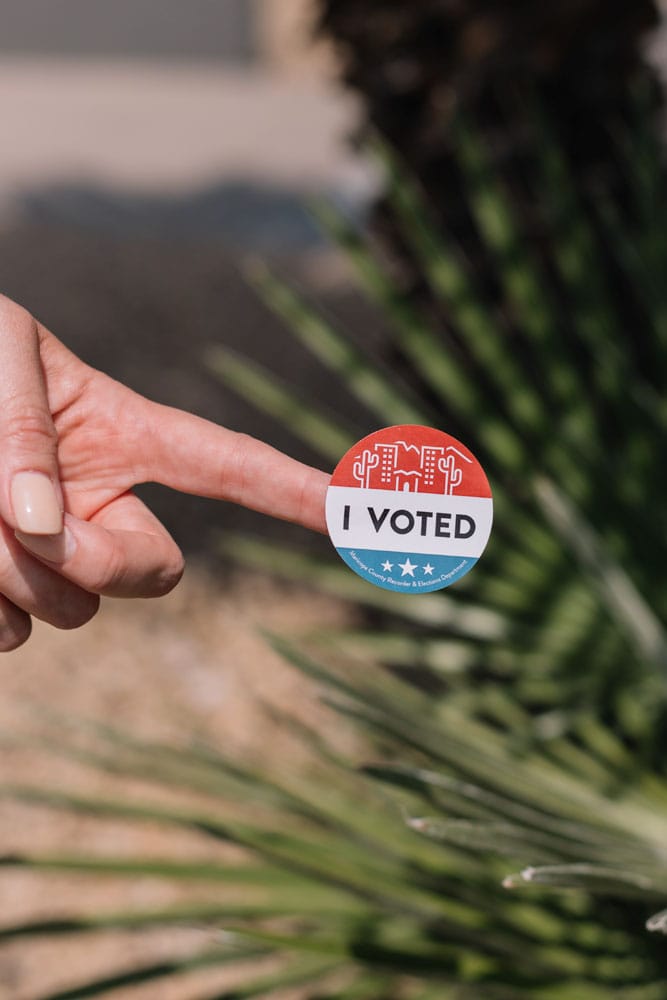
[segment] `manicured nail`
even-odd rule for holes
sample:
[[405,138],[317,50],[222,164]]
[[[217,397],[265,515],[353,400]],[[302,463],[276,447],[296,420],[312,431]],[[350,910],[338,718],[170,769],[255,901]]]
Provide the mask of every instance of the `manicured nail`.
[[69,560],[73,554],[76,543],[74,537],[66,526],[61,533],[56,535],[47,535],[25,534],[20,531],[15,531],[15,536],[22,546],[41,559],[60,564]]
[[20,472],[14,476],[11,485],[11,497],[14,514],[19,530],[31,535],[59,535],[63,528],[63,517],[54,485],[45,474],[34,472]]

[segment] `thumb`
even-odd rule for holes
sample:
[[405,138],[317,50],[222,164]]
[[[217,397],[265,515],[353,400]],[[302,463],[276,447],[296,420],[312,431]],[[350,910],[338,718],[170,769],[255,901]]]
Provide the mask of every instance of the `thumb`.
[[330,475],[295,460],[266,444],[247,435],[232,431],[188,413],[158,404],[142,400],[146,408],[141,423],[145,430],[143,441],[137,446],[141,452],[137,466],[143,469],[146,481],[154,481],[183,492],[229,501],[326,534],[325,501]]
[[57,460],[57,436],[51,415],[40,356],[40,345],[37,324],[26,310],[0,295],[0,356],[2,363],[0,374],[0,447],[2,451],[2,465],[0,469],[0,515],[9,526],[29,534],[60,534],[63,526],[62,503]]

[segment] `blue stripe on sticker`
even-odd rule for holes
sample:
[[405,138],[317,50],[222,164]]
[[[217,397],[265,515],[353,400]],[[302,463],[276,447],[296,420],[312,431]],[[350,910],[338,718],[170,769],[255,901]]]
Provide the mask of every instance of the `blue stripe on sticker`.
[[477,562],[477,558],[391,552],[357,548],[337,548],[338,553],[348,566],[360,576],[376,586],[395,592],[424,593],[439,590],[454,583],[472,569]]

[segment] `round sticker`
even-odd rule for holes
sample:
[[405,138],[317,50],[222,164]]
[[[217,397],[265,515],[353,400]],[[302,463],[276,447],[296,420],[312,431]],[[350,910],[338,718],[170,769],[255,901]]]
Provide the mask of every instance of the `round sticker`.
[[341,558],[362,578],[384,589],[406,593],[426,593],[450,586],[471,570],[486,547],[492,527],[493,503],[489,484],[480,463],[460,441],[432,427],[401,425],[380,430],[362,439],[341,459],[333,475],[326,499],[326,515],[329,535]]

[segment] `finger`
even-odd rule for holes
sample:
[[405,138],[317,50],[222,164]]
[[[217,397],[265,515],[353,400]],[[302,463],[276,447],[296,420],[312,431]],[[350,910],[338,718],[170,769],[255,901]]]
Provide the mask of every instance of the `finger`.
[[156,481],[180,491],[230,501],[272,516],[296,523],[326,534],[325,501],[330,476],[285,455],[270,446],[246,435],[234,432],[185,412],[142,400],[143,410],[141,425],[145,432],[136,445],[135,467],[143,470],[146,481]]
[[0,515],[6,523],[27,533],[56,534],[62,530],[62,499],[59,484],[57,460],[57,437],[49,406],[41,362],[37,324],[23,308],[0,295],[0,356],[2,360],[0,371],[0,447],[2,451],[2,471],[0,475]]
[[[60,629],[71,629],[80,627],[93,617],[99,606],[99,597],[86,592],[74,584],[59,577],[56,571],[37,560],[18,542],[10,528],[0,522],[0,595],[29,615],[42,620]],[[42,538],[46,536],[24,536],[28,538]]]
[[105,596],[122,597],[159,597],[171,591],[181,578],[184,564],[181,552],[161,524],[137,497],[127,493],[108,504],[88,522],[66,515],[63,535],[55,538],[16,535],[20,542],[33,553],[58,571],[61,576],[87,591]]
[[32,627],[31,617],[6,598],[0,595],[0,652],[8,652],[17,648],[27,641],[31,633]]

